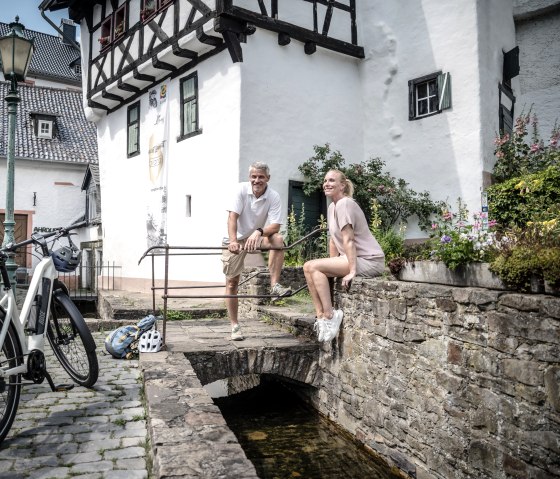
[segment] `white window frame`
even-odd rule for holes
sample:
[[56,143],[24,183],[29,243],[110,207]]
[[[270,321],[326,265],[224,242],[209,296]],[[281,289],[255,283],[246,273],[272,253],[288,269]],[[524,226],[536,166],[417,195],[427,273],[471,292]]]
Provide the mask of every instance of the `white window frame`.
[[[440,71],[409,81],[409,120],[415,120],[422,119],[437,114],[442,113],[443,110],[451,108],[451,77],[449,73],[443,73]],[[427,102],[427,109],[422,114],[419,107],[422,102]],[[425,88],[426,92],[420,92]]]
[[[53,137],[53,120],[38,119],[37,124],[37,137],[39,138],[52,139]],[[43,127],[46,127],[44,132]]]

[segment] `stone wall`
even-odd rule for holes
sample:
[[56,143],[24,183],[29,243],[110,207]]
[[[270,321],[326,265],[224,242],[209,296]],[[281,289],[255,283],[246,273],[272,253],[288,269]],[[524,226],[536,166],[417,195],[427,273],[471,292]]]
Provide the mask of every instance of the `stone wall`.
[[420,479],[509,478],[527,479],[560,477],[560,298],[543,295],[527,295],[477,288],[465,288],[377,279],[356,278],[349,293],[336,292],[335,301],[346,313],[339,337],[330,344],[324,344],[320,358],[322,373],[321,387],[309,398],[316,408],[409,475]]

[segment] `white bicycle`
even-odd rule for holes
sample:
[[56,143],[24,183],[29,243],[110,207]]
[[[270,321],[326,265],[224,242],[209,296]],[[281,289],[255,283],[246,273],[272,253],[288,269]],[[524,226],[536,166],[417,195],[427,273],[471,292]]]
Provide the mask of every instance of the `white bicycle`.
[[[63,367],[77,384],[87,387],[93,386],[97,380],[99,370],[94,341],[82,315],[69,297],[67,288],[58,278],[58,272],[73,272],[80,263],[80,252],[72,242],[69,232],[84,224],[80,223],[45,234],[34,233],[30,239],[17,244],[9,244],[0,250],[0,272],[4,294],[0,301],[0,444],[7,435],[13,423],[19,403],[22,385],[43,382],[46,378],[53,391],[65,391],[72,388],[73,384],[55,385],[48,371],[44,351],[46,336],[55,355]],[[36,267],[22,307],[19,312],[6,264],[9,254],[31,243],[42,258]],[[70,244],[53,251],[52,246],[64,236]],[[47,238],[53,237],[49,246]]]

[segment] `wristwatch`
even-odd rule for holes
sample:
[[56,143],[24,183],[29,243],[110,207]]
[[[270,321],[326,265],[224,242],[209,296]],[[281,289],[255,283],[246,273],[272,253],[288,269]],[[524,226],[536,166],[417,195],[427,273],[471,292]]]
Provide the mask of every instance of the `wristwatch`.
[[259,231],[262,237],[263,235],[264,237],[264,232],[262,228],[257,228],[256,231]]

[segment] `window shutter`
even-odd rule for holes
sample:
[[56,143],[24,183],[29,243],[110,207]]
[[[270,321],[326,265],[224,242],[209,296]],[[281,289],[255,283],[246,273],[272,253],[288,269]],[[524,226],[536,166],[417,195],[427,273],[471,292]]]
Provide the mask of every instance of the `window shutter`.
[[443,73],[438,75],[437,81],[438,85],[439,101],[439,111],[451,108],[451,77],[449,73]]
[[408,83],[409,93],[409,120],[413,120],[415,117],[415,99],[414,90],[415,86],[413,81],[409,81]]

